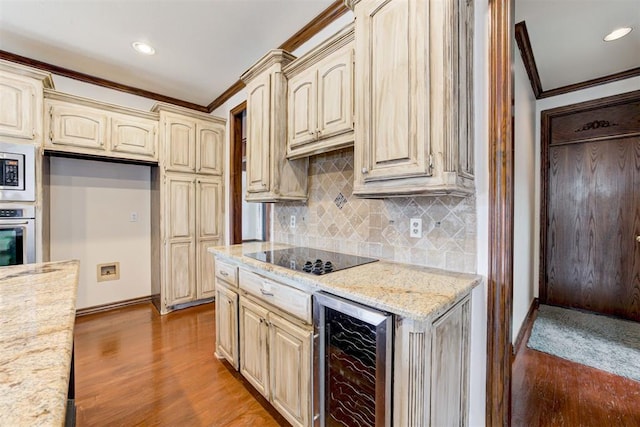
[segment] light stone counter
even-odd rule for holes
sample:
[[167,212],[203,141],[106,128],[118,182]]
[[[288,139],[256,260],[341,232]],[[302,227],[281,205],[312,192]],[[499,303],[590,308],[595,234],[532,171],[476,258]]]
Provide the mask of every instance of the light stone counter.
[[79,262],[75,261],[60,262],[4,267],[0,269],[0,425],[13,426],[64,426],[71,361],[76,302]]
[[418,321],[433,319],[443,313],[469,293],[477,285],[481,283],[481,276],[442,270],[420,266],[380,261],[319,276],[292,270],[272,264],[265,263],[242,255],[247,253],[291,247],[290,245],[258,242],[239,245],[209,248],[210,252],[224,259],[241,264],[257,272],[310,292],[321,290],[341,297]]

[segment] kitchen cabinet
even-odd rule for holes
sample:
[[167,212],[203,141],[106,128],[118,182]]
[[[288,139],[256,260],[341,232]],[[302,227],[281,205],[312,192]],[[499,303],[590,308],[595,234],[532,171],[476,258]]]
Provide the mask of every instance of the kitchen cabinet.
[[158,115],[103,103],[75,96],[47,90],[45,94],[45,128],[49,130],[44,145],[45,150],[92,156],[110,157],[114,158],[155,162],[158,160]]
[[159,225],[160,237],[156,242],[152,237],[152,245],[158,245],[159,259],[155,260],[156,268],[165,273],[160,275],[160,311],[164,314],[178,305],[215,297],[215,285],[213,259],[207,252],[208,247],[221,245],[223,241],[224,210],[223,206],[224,190],[221,178],[198,175],[166,173],[163,178],[164,183],[161,192],[154,197],[159,196],[164,207],[162,216],[163,222]]
[[[215,312],[216,320],[216,356],[227,360],[235,369],[239,368],[238,302],[237,285],[237,268],[216,258],[215,263],[216,268],[215,279],[215,300],[216,308]],[[207,254],[212,258],[211,254]]]
[[287,141],[287,157],[291,159],[330,151],[353,145],[353,60],[353,49],[354,31],[353,24],[350,25],[305,55],[292,62],[283,69],[288,82]]
[[152,230],[157,226],[158,232],[152,236],[152,283],[159,283],[152,290],[152,300],[162,314],[172,311],[182,305],[212,300],[216,295],[214,259],[208,253],[208,247],[223,245],[224,237],[224,187],[223,180],[224,136],[225,120],[165,104],[157,104],[151,109],[160,115],[160,128],[161,154],[158,167],[152,170],[151,184],[152,190],[152,212],[162,212],[152,217]]
[[166,171],[192,173],[222,176],[223,172],[223,161],[225,138],[225,121],[202,113],[192,112],[166,104],[158,104],[152,109],[160,113],[160,124],[163,128],[164,161],[163,166]]
[[34,142],[40,144],[42,136],[43,98],[43,89],[54,87],[49,74],[41,72],[2,60],[0,60],[0,135],[18,143],[23,142]]
[[354,187],[353,194],[364,197],[384,197],[414,195],[449,195],[464,196],[473,193],[472,99],[473,5],[472,0],[444,0],[436,2],[417,0],[348,0],[347,4],[355,11],[355,45],[356,65],[355,98]]
[[293,60],[293,56],[282,50],[272,50],[241,76],[241,80],[246,84],[247,102],[247,191],[244,198],[251,202],[274,202],[296,200],[306,200],[308,196],[307,179],[308,159],[287,160],[286,155],[286,113],[286,103],[287,83],[281,68]]
[[310,426],[311,379],[312,375],[311,350],[313,327],[306,321],[310,319],[311,296],[301,291],[244,270],[240,269],[239,287],[241,288],[239,301],[240,343],[240,373],[294,426]]

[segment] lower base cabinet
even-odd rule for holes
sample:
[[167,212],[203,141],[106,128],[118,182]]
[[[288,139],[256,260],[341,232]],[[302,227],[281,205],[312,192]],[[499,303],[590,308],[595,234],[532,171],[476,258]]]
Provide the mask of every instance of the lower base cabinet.
[[240,340],[240,373],[294,426],[310,426],[311,378],[311,356],[312,326],[305,328],[273,312],[245,295],[241,295],[239,300]]
[[218,357],[226,359],[235,369],[239,369],[238,353],[238,331],[237,327],[238,323],[238,294],[222,285],[218,282],[215,293],[216,321],[216,352]]

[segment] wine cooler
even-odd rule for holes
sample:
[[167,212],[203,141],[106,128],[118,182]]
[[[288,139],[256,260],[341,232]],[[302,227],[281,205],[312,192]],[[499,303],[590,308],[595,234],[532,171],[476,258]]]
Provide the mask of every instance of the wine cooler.
[[314,296],[314,426],[330,427],[391,426],[391,397],[393,318],[391,314],[376,310],[323,292],[318,292]]

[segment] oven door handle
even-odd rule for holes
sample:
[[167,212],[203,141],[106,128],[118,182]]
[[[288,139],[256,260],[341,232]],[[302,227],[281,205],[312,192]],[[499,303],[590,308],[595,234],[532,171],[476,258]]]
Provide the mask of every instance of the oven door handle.
[[29,221],[11,221],[1,220],[0,218],[0,228],[2,228],[4,226],[25,225],[29,225]]

